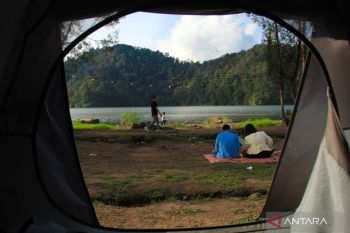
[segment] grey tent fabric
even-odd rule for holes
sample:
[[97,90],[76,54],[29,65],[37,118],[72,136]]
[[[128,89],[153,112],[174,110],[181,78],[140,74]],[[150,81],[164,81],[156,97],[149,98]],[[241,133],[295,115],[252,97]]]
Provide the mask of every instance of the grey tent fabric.
[[320,31],[314,36],[313,43],[321,54],[327,66],[328,72],[329,72],[334,90],[335,96],[339,110],[341,124],[343,128],[350,128],[350,113],[349,108],[350,92],[348,88],[345,84],[349,78],[350,68],[349,64],[350,58],[350,49],[348,40],[339,40],[333,39],[322,35]]
[[[83,226],[78,224],[74,226],[74,224],[69,226],[65,226],[49,220],[42,218],[35,217],[31,219],[24,224],[22,228],[22,233],[42,233],[46,232],[61,233],[79,233],[83,232],[96,233],[109,233],[113,231],[112,229],[101,229]],[[228,227],[213,228],[201,229],[200,232],[205,233],[214,233],[219,232],[230,233],[234,232],[237,233],[250,232],[254,233],[255,232],[276,233],[285,233],[289,232],[289,226],[280,227],[276,227],[263,222],[253,222],[253,223],[234,226]],[[183,232],[192,233],[199,232],[196,230],[187,229],[187,230],[176,231],[180,233]],[[159,232],[171,232],[166,230],[156,231]],[[138,230],[137,232],[148,232],[146,231]],[[121,230],[117,230],[120,232],[126,232]]]
[[[288,139],[284,145],[283,151],[268,198],[263,211],[269,216],[268,212],[288,212],[294,210],[299,204],[308,181],[309,176],[316,158],[319,146],[324,130],[327,113],[327,104],[326,99],[327,82],[319,64],[314,56],[310,56],[309,63],[305,75],[305,79],[301,85],[303,91],[299,97],[299,103],[294,111],[296,113],[289,131]],[[313,123],[318,121],[318,125]]]
[[344,129],[349,122],[349,113],[348,106],[349,92],[344,84],[349,77],[349,64],[350,54],[349,41],[331,39],[322,35],[322,31],[320,28],[313,36],[312,41],[315,46],[325,58],[325,64],[329,73],[329,83],[326,82],[326,74],[323,72],[321,64],[318,63],[315,58],[311,58],[310,64],[306,71],[305,83],[303,87],[299,101],[300,103],[297,107],[294,122],[290,130],[290,135],[286,141],[283,150],[283,155],[280,161],[268,199],[263,212],[276,211],[290,211],[298,207],[311,172],[312,166],[314,164],[325,125],[327,113],[326,89],[327,85],[333,85],[335,98],[339,108],[340,118]]
[[311,21],[319,23],[329,29],[328,33],[337,38],[348,39],[348,35],[350,26],[348,17],[349,3],[341,0],[335,1],[328,1],[324,0],[320,1],[306,0],[302,1],[298,0],[286,0],[282,1],[268,0],[261,1],[259,0],[242,0],[228,1],[224,0],[212,1],[201,1],[199,5],[198,0],[170,0],[166,1],[152,0],[147,1],[141,0],[127,1],[129,0],[121,0],[116,2],[105,0],[97,1],[88,1],[78,0],[72,1],[66,0],[62,0],[56,3],[56,15],[66,20],[74,18],[84,18],[103,13],[107,13],[111,9],[117,11],[130,8],[141,9],[145,11],[161,13],[184,14],[217,14],[232,13],[246,11],[250,11],[265,12],[276,15],[283,18],[292,19],[307,19]]
[[349,174],[350,168],[350,156],[349,149],[340,126],[340,122],[330,97],[328,103],[328,113],[327,124],[323,138],[321,143],[316,162],[309,180],[308,185],[300,205],[296,211],[293,217],[302,218],[315,218],[324,219],[323,224],[291,225],[292,232],[349,232],[350,223],[348,220],[350,216],[350,178]]
[[[311,56],[299,95],[299,102],[279,166],[264,210],[268,212],[283,211],[294,211],[299,205],[315,161],[326,119],[326,103],[324,92],[326,85],[332,85],[343,129],[349,127],[349,109],[347,105],[349,94],[347,90],[350,75],[349,64],[349,2],[341,0],[322,0],[318,1],[304,0],[286,0],[282,1],[268,0],[252,0],[212,1],[180,0],[158,1],[154,0],[116,1],[102,0],[98,1],[86,0],[6,0],[0,2],[0,25],[2,32],[0,48],[0,153],[2,160],[0,164],[0,206],[0,230],[10,233],[15,232],[31,217],[38,216],[73,230],[84,232],[107,232],[112,230],[98,228],[99,226],[81,172],[74,142],[62,64],[63,60],[57,60],[61,53],[60,24],[64,20],[78,19],[98,16],[117,11],[143,11],[163,13],[196,14],[225,14],[248,11],[276,18],[297,19],[306,19],[314,22],[318,33],[313,36],[312,43],[320,52]],[[242,226],[213,229],[207,231],[242,232],[255,232],[264,230],[277,231],[263,221]]]
[[[6,137],[14,136],[12,146],[22,150],[17,152],[7,147],[4,140],[0,141],[1,148],[7,148],[0,155],[4,155],[1,170],[11,172],[24,163],[27,167],[22,168],[21,172],[14,174],[19,177],[8,182],[9,177],[4,174],[2,183],[8,183],[7,189],[23,193],[27,192],[32,181],[21,185],[20,174],[24,182],[28,179],[37,179],[38,186],[32,186],[39,188],[33,191],[33,195],[22,198],[27,204],[21,203],[14,207],[19,214],[17,219],[3,211],[3,223],[14,221],[19,223],[32,215],[22,213],[29,213],[36,214],[52,212],[53,206],[72,217],[96,226],[98,225],[96,216],[84,183],[76,154],[72,131],[68,130],[71,125],[68,105],[65,100],[66,95],[64,91],[65,79],[62,71],[58,70],[54,73],[52,85],[44,99],[43,95],[47,92],[49,71],[61,52],[60,29],[59,23],[54,17],[51,11],[53,1],[37,1],[26,6],[27,11],[22,15],[18,25],[12,25],[16,27],[17,36],[1,79],[0,112],[0,133]],[[1,202],[17,203],[16,199],[12,200],[11,195],[5,196],[6,192],[2,192]],[[26,139],[26,144],[14,143],[17,137]],[[27,169],[32,169],[32,177],[26,177]],[[39,208],[34,208],[36,203]],[[38,201],[36,197],[42,197]]]

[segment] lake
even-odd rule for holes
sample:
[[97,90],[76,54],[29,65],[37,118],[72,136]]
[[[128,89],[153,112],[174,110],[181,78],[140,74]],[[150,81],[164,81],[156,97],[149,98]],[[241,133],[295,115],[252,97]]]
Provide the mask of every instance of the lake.
[[[159,110],[166,113],[166,117],[168,121],[173,121],[187,123],[200,123],[207,119],[210,116],[226,116],[236,121],[248,119],[269,118],[279,118],[280,114],[280,105],[265,105],[263,106],[163,106],[159,106]],[[116,123],[121,113],[131,111],[139,112],[143,121],[150,121],[151,110],[150,107],[111,107],[109,108],[71,108],[70,110],[72,121],[87,118],[97,118],[104,123]],[[292,111],[294,106],[288,104],[284,109]]]

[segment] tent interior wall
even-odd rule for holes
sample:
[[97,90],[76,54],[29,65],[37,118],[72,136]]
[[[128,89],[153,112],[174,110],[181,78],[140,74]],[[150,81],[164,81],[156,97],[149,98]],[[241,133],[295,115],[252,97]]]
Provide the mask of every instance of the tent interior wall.
[[[183,14],[220,14],[248,12],[288,19],[303,19],[313,21],[316,30],[311,42],[321,57],[310,55],[299,93],[298,102],[269,195],[263,214],[271,212],[293,212],[298,206],[302,197],[313,166],[324,128],[327,111],[326,92],[327,85],[332,87],[343,129],[350,129],[350,110],[347,105],[350,98],[349,86],[350,68],[349,30],[350,26],[348,16],[349,2],[341,0],[321,0],[316,2],[309,0],[264,0],[200,1],[191,0],[149,1],[140,0],[130,1],[35,0],[5,0],[0,3],[0,24],[3,32],[0,41],[0,154],[2,158],[0,165],[0,207],[0,230],[8,233],[17,232],[30,218],[36,218],[31,223],[38,226],[60,228],[56,223],[74,231],[87,232],[103,232],[116,230],[99,227],[98,222],[82,176],[73,135],[64,74],[63,59],[57,60],[62,52],[60,37],[60,23],[65,20],[89,18],[123,10]],[[275,231],[263,221],[245,225],[202,229],[209,231],[251,232],[264,230]],[[49,77],[50,70],[57,61],[58,66]]]

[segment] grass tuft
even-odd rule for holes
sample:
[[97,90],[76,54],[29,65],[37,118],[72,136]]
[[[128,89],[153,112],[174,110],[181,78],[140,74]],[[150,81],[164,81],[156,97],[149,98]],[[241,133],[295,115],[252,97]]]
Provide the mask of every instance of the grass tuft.
[[121,113],[120,118],[119,116],[119,121],[120,125],[125,126],[133,126],[131,125],[139,123],[141,118],[141,114],[137,112],[133,111],[129,111],[131,112],[125,112]]
[[265,118],[264,119],[260,119],[248,120],[240,122],[239,125],[240,128],[244,128],[247,124],[251,124],[255,126],[256,127],[264,127],[275,126],[279,126],[283,123],[282,122],[281,120],[276,120]]
[[73,129],[80,130],[116,130],[117,128],[117,126],[112,124],[91,124],[87,123],[73,122]]
[[167,181],[179,182],[187,180],[190,178],[190,175],[182,173],[174,173],[166,172],[168,173],[164,173],[164,179]]

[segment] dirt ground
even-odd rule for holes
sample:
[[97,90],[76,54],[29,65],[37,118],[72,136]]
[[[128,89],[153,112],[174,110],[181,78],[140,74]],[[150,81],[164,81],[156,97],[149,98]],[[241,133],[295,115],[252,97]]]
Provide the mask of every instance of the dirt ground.
[[[159,133],[145,133],[141,130],[109,131],[99,131],[81,130],[75,131],[75,135],[83,174],[99,220],[102,226],[122,228],[169,228],[200,227],[226,225],[250,220],[257,217],[263,206],[267,195],[259,190],[268,190],[272,178],[275,165],[263,165],[259,167],[252,165],[257,169],[250,173],[246,171],[246,165],[213,165],[208,163],[202,155],[211,152],[218,129],[197,129],[195,130],[166,130]],[[280,149],[286,129],[279,127],[272,127],[263,129],[273,136],[276,149]],[[234,192],[231,187],[242,189],[243,194]],[[235,181],[236,177],[242,181],[240,184]],[[124,199],[128,197],[136,197],[132,200]],[[227,173],[231,178],[226,180]]]
[[265,199],[259,198],[248,200],[240,198],[228,198],[224,199],[217,199],[200,201],[176,202],[167,202],[157,203],[141,207],[135,207],[131,208],[125,207],[118,207],[107,205],[96,205],[95,209],[101,225],[112,227],[132,229],[153,228],[154,229],[195,227],[212,226],[218,226],[236,224],[251,221],[258,217],[263,206]]

